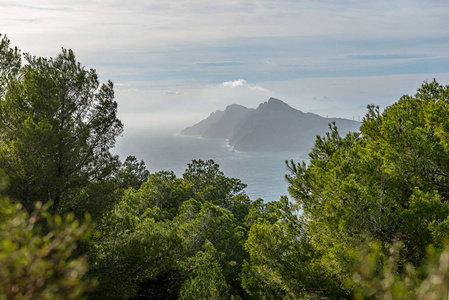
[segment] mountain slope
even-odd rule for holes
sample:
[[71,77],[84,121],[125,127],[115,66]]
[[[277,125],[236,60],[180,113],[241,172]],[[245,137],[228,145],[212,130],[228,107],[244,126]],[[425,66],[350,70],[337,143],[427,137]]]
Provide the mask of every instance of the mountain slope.
[[314,144],[317,134],[322,135],[329,130],[328,124],[335,121],[339,129],[340,134],[345,134],[350,131],[357,131],[360,125],[358,122],[336,118],[324,118],[315,114],[302,112],[291,107],[280,100],[271,97],[268,102],[260,104],[256,111],[238,125],[235,129],[233,137],[230,140],[230,144],[236,149],[240,151],[255,152],[304,151],[309,151]]
[[202,136],[210,127],[213,123],[218,121],[223,115],[225,111],[219,111],[218,109],[218,111],[211,113],[209,117],[192,126],[186,128],[181,131],[181,134],[186,135]]
[[222,138],[229,139],[233,136],[235,127],[246,117],[255,110],[253,109],[249,109],[243,106],[235,104],[231,104],[233,105],[228,106],[219,120],[211,124],[209,128],[203,133],[202,137],[207,138]]
[[224,138],[229,139],[229,144],[233,146],[236,150],[248,152],[284,152],[289,151],[308,152],[313,147],[317,134],[322,135],[329,130],[328,124],[332,122],[336,123],[339,129],[340,134],[343,135],[350,131],[357,131],[361,123],[345,119],[335,118],[324,118],[315,114],[302,112],[291,107],[279,99],[270,98],[268,102],[263,103],[256,109],[249,109],[239,105],[229,105],[224,112],[218,111],[208,118],[193,126],[182,131],[183,134],[190,134],[185,131],[192,132],[191,128],[201,129],[196,131],[198,135],[208,138]]
[[232,104],[227,107],[223,112],[219,110],[213,113],[207,118],[196,124],[181,131],[181,134],[188,135],[195,135],[200,136],[206,138],[221,138],[228,139],[232,137],[235,127],[250,113],[254,111],[254,109],[250,109],[240,105],[236,104]]

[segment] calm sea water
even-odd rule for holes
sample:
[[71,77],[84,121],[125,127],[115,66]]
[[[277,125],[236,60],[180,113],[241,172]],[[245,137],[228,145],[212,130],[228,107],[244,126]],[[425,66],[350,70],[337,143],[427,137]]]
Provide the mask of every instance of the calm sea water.
[[273,153],[255,153],[233,152],[225,140],[209,139],[187,136],[165,134],[167,135],[152,135],[136,138],[127,138],[118,141],[114,152],[123,157],[134,154],[139,160],[143,158],[148,169],[153,173],[162,170],[172,170],[179,178],[187,167],[187,163],[194,159],[213,159],[220,167],[226,176],[238,178],[249,186],[244,191],[254,200],[260,197],[266,201],[278,200],[281,195],[288,195],[287,184],[284,177],[287,172],[285,160],[293,159],[299,162],[301,153],[297,152]]

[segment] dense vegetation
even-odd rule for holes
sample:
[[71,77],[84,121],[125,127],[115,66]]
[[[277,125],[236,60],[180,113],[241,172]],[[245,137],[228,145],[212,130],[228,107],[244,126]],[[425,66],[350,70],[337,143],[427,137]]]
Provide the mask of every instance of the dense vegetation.
[[449,251],[446,246],[449,224],[449,87],[433,82],[422,84],[415,96],[405,96],[382,112],[371,105],[359,131],[342,137],[334,125],[324,137],[318,136],[308,164],[287,162],[289,189],[293,202],[286,197],[267,204],[261,199],[249,199],[240,180],[226,177],[213,161],[193,160],[180,179],[169,171],[150,174],[143,163],[131,156],[122,161],[109,152],[124,128],[117,116],[112,83],[101,84],[94,70],[86,70],[76,60],[72,51],[64,50],[53,59],[37,58],[25,53],[25,65],[18,49],[10,47],[8,38],[0,35],[0,207],[0,299],[262,299],[446,299],[449,285]]

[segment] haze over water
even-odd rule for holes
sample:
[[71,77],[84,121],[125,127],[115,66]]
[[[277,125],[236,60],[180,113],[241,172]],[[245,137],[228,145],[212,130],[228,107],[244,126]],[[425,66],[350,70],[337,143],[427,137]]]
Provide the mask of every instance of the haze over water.
[[124,158],[128,155],[135,155],[139,160],[143,159],[151,173],[163,170],[173,170],[177,177],[181,177],[187,166],[193,159],[212,159],[220,165],[220,170],[224,172],[226,176],[238,178],[249,186],[244,190],[253,201],[261,197],[266,201],[278,200],[281,195],[288,195],[287,184],[284,177],[287,172],[285,160],[293,159],[299,162],[301,153],[293,152],[265,153],[233,152],[225,140],[217,139],[205,139],[196,137],[173,134],[157,134],[153,133],[136,138],[119,139],[114,151]]

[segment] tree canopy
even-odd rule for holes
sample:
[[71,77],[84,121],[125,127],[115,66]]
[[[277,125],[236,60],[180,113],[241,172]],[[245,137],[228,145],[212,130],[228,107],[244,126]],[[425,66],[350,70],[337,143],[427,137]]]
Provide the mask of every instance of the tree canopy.
[[[14,203],[0,194],[0,266],[0,299],[79,299],[86,291],[93,287],[93,281],[82,278],[89,268],[86,255],[77,254],[78,243],[88,239],[91,231],[89,218],[81,223],[74,219],[73,213],[61,218],[58,214],[54,216],[48,212],[49,205],[43,205],[38,201],[32,213],[28,213],[20,203]],[[3,189],[6,181],[0,171],[0,193]]]
[[448,137],[449,87],[440,85],[434,81],[422,85],[414,96],[403,96],[400,100],[381,112],[378,107],[370,106],[361,126],[360,133],[353,133],[343,137],[339,136],[337,128],[330,126],[331,131],[324,137],[318,137],[315,146],[310,154],[310,161],[308,165],[289,162],[288,166],[291,172],[287,177],[290,185],[289,190],[301,209],[307,234],[316,250],[322,254],[321,260],[331,272],[343,282],[351,280],[355,263],[353,253],[360,251],[363,246],[378,241],[384,254],[388,256],[388,250],[395,242],[402,242],[397,271],[399,275],[406,271],[399,266],[407,264],[419,269],[425,264],[429,245],[440,249],[448,234],[446,225],[449,220],[449,209],[447,187],[449,167],[447,158],[449,146]]
[[92,251],[93,255],[91,275],[99,279],[100,285],[95,294],[96,298],[115,298],[119,299],[138,296],[170,299],[179,297],[190,300],[196,295],[209,299],[224,299],[241,294],[242,290],[238,280],[246,253],[243,247],[246,229],[242,226],[246,215],[235,209],[239,206],[249,206],[249,200],[246,196],[238,194],[243,186],[240,180],[226,177],[213,161],[194,160],[188,167],[182,177],[178,178],[171,172],[164,171],[149,175],[149,180],[138,190],[131,189],[127,191],[121,201],[105,216],[95,236]]
[[[0,49],[1,77],[2,81],[0,96],[0,166],[9,178],[10,182],[7,192],[10,197],[20,201],[31,212],[36,201],[52,201],[52,211],[74,211],[81,202],[93,197],[91,186],[102,187],[101,192],[106,195],[113,191],[109,180],[120,168],[120,162],[117,156],[112,155],[109,151],[115,144],[116,138],[123,132],[123,125],[117,117],[117,104],[114,99],[113,82],[100,83],[95,70],[86,70],[75,58],[73,51],[64,49],[54,58],[49,59],[25,54],[26,64],[22,65],[19,50],[9,48],[9,41],[3,36]],[[97,201],[101,200],[100,195],[95,195]],[[108,203],[101,203],[100,207]]]

